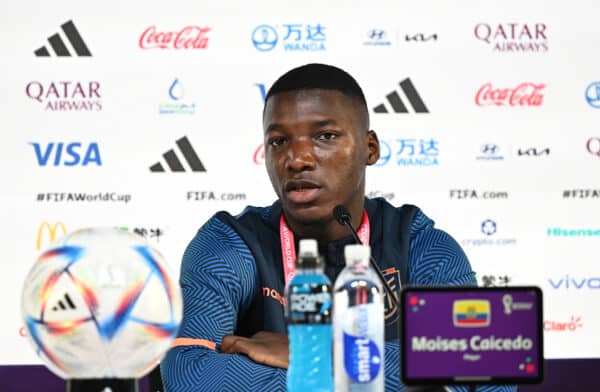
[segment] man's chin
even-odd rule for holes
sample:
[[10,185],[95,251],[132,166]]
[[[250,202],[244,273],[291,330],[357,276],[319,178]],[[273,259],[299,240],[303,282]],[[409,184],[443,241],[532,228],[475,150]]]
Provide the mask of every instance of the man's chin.
[[317,224],[329,220],[332,216],[332,210],[330,211],[326,206],[310,204],[300,205],[289,203],[282,203],[285,214],[287,218],[301,224]]

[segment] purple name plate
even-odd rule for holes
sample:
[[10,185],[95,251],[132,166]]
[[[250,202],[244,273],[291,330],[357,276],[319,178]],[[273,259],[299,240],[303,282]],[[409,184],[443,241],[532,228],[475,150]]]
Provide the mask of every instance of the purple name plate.
[[542,292],[538,287],[480,288],[475,287],[413,287],[402,290],[402,325],[401,358],[403,382],[408,385],[423,384],[469,384],[474,383],[497,384],[524,384],[541,383],[543,376]]

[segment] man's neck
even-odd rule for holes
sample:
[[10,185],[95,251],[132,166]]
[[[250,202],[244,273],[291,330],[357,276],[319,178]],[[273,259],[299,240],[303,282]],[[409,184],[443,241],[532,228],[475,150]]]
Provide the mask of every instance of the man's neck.
[[[330,220],[318,222],[305,223],[288,220],[288,224],[293,232],[300,238],[313,238],[320,242],[330,242],[352,235],[348,227],[337,222],[332,216]],[[352,226],[357,230],[362,221],[364,202],[362,199],[361,202],[353,206],[347,206],[348,209],[352,217]]]
[[293,232],[300,238],[313,238],[320,242],[329,242],[343,238],[352,235],[347,227],[340,225],[336,220],[329,220],[331,221],[314,224],[290,223],[290,226]]

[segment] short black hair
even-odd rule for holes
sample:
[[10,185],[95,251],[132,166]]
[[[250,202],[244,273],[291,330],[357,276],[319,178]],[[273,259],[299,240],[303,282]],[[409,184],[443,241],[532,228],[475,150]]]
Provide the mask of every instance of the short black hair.
[[355,99],[366,108],[366,100],[363,91],[355,79],[345,71],[339,68],[325,64],[311,63],[293,69],[287,72],[278,79],[270,88],[266,96],[265,102],[273,95],[278,93],[303,90],[316,89],[335,90]]
[[353,99],[363,111],[366,128],[368,129],[369,125],[369,114],[365,97],[363,92],[357,81],[348,73],[340,68],[325,64],[311,63],[292,69],[281,76],[270,88],[265,98],[265,105],[263,111],[263,116],[266,108],[266,104],[270,97],[276,94],[280,93],[305,90],[318,89],[338,91]]

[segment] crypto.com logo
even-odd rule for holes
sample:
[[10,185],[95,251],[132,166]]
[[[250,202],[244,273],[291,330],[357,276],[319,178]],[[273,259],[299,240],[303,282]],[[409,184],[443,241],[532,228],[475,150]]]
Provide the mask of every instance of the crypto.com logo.
[[67,231],[66,227],[63,222],[57,222],[52,225],[45,221],[39,227],[37,233],[36,246],[36,250],[40,251],[42,247],[42,240],[44,236],[44,233],[48,233],[49,239],[48,243],[52,243],[56,240],[59,228],[62,232],[62,236],[66,235]]
[[586,146],[587,151],[591,154],[600,157],[600,137],[592,137],[587,141]]
[[488,236],[490,236],[496,233],[497,229],[497,226],[494,220],[487,219],[483,221],[481,225],[481,229],[482,233]]

